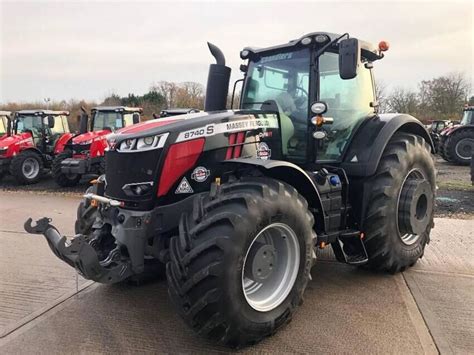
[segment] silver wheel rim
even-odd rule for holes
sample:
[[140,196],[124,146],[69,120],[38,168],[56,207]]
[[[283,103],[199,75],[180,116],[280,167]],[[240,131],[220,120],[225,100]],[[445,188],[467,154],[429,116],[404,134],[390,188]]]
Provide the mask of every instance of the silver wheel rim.
[[396,208],[397,213],[396,217],[398,234],[400,238],[405,245],[412,245],[417,242],[417,241],[420,237],[420,235],[408,233],[402,234],[400,231],[398,223],[398,212],[401,194],[404,186],[407,181],[411,179],[425,179],[425,178],[421,171],[417,169],[412,169],[407,175],[404,180],[400,190],[399,193],[397,203],[397,210]]
[[36,177],[39,173],[39,163],[36,159],[32,158],[26,158],[23,163],[22,166],[22,172],[24,176],[28,179],[32,179]]
[[292,228],[283,223],[274,223],[269,225],[259,232],[250,245],[245,256],[242,271],[242,286],[244,295],[247,302],[253,309],[262,312],[267,312],[272,310],[279,306],[286,298],[292,289],[296,280],[298,273],[300,261],[300,246],[296,235]]
[[[461,159],[466,160],[470,160],[472,156],[472,153],[474,145],[474,139],[468,138],[466,138],[461,140],[456,144],[455,149],[456,153]],[[469,147],[472,149],[467,149],[465,152],[463,148],[465,147]]]

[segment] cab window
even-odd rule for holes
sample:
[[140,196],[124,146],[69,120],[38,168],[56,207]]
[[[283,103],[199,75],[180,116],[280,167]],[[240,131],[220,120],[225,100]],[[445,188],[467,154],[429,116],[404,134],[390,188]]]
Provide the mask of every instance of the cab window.
[[317,150],[317,159],[331,161],[340,160],[346,146],[356,126],[370,114],[375,111],[370,105],[374,100],[371,71],[361,64],[356,78],[345,80],[341,79],[339,73],[339,67],[338,54],[327,52],[319,57],[319,100],[326,102],[328,109],[325,117],[332,117],[334,120],[333,124],[325,126],[327,136]]

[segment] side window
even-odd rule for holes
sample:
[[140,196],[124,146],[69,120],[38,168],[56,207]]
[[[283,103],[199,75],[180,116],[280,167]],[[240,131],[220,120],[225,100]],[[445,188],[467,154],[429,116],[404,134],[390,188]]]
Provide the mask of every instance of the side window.
[[125,126],[128,126],[133,125],[133,114],[131,113],[127,113],[123,115],[124,122]]
[[326,128],[327,132],[327,137],[322,148],[318,149],[318,160],[339,160],[350,137],[356,125],[375,110],[369,104],[374,101],[371,71],[362,64],[355,78],[347,80],[340,79],[339,70],[338,54],[326,52],[319,58],[320,82],[320,91],[319,99],[327,104],[328,110],[325,116],[334,118],[334,123]]
[[54,126],[51,130],[52,134],[61,134],[65,132],[64,122],[65,116],[53,116],[55,121],[54,122]]

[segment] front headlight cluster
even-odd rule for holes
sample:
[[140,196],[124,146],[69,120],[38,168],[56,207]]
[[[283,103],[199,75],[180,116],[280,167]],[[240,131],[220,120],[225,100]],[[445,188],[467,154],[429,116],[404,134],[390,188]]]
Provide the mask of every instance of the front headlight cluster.
[[8,147],[0,147],[0,155],[2,155],[6,153],[8,149]]
[[79,144],[81,145],[85,145],[92,144],[93,140],[94,139],[90,139],[90,140],[80,142]]
[[122,152],[133,152],[144,151],[162,148],[166,141],[168,134],[167,132],[166,134],[149,136],[140,138],[135,138],[127,139],[121,142],[118,147],[117,151]]

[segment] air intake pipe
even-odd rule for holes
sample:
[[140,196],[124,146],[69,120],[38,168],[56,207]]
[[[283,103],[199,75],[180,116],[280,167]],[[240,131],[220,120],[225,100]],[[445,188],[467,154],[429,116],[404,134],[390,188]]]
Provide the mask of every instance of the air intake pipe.
[[229,67],[225,66],[225,58],[221,50],[216,46],[208,42],[208,46],[212,55],[213,55],[216,60],[216,64],[210,64],[206,92],[205,103],[204,107],[205,111],[217,111],[226,109],[227,97],[231,71]]

